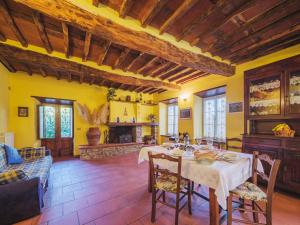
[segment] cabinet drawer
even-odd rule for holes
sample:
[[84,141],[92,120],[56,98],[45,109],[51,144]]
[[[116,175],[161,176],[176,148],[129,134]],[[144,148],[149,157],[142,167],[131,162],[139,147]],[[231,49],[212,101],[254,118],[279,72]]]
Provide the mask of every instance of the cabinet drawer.
[[279,139],[272,139],[258,138],[246,137],[248,138],[244,138],[246,144],[247,143],[263,145],[277,146],[280,147],[281,145],[281,140]]
[[291,148],[295,149],[300,150],[300,142],[299,141],[287,140],[286,139],[285,146],[287,148]]

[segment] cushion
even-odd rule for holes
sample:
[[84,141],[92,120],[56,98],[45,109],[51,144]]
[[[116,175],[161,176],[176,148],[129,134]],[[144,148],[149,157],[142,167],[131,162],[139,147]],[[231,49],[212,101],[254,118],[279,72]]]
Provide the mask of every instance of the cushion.
[[44,186],[45,185],[48,178],[49,173],[52,163],[52,157],[50,156],[45,156],[45,157],[37,159],[33,161],[25,161],[21,164],[19,164],[9,165],[7,169],[10,170],[21,170],[25,172],[29,178],[38,177],[40,177],[41,184]]
[[26,148],[18,149],[19,153],[25,161],[30,161],[46,156],[46,151],[45,147],[31,148],[33,147],[28,147]]
[[4,146],[5,145],[0,144],[0,172],[5,170],[7,166],[6,156],[6,152]]
[[28,178],[28,176],[23,172],[25,171],[19,170],[7,170],[9,171],[2,172],[0,175],[0,185],[3,185],[18,181],[19,180],[27,180]]
[[10,164],[19,164],[23,162],[23,160],[21,156],[19,155],[18,150],[10,146],[6,145],[5,146],[6,153],[7,159],[7,163]]
[[257,201],[261,201],[265,202],[267,201],[267,197],[265,192],[261,190],[258,186],[254,184],[249,182],[245,182],[245,183],[239,186],[231,192],[239,196],[240,198],[248,200]]
[[[177,193],[177,178],[175,176],[165,175],[160,175],[156,180],[155,188],[169,192]],[[181,190],[185,187],[187,183],[185,179],[181,179],[181,183],[180,188]]]

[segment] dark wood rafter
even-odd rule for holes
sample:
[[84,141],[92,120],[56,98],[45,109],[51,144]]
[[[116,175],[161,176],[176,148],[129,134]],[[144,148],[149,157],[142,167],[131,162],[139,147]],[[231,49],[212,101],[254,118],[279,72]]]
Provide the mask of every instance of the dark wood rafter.
[[7,39],[4,34],[0,31],[0,41],[1,41],[5,42]]
[[[174,74],[172,74],[166,77],[169,81],[174,77],[178,77],[183,76],[186,74],[192,73],[193,71],[193,69],[187,68],[183,68],[185,69],[181,70],[178,72]],[[197,72],[199,72],[198,70]]]
[[80,74],[79,78],[79,82],[81,85],[84,81],[85,74],[83,72],[82,74]]
[[111,45],[111,41],[106,41],[103,45],[99,54],[98,63],[98,65],[102,65],[108,52]]
[[151,91],[148,93],[151,94],[157,93],[159,89],[155,89]]
[[168,78],[168,81],[171,82],[181,79],[188,76],[192,76],[199,73],[199,71],[195,71],[191,72],[181,73],[179,72],[177,76],[177,74],[173,76]]
[[69,39],[69,30],[68,25],[64,22],[62,22],[63,39],[64,41],[64,49],[66,58],[69,58],[69,52],[70,54],[69,50],[70,46]]
[[104,79],[109,82],[116,83],[121,83],[138,86],[149,87],[161,88],[171,90],[180,90],[180,86],[170,83],[154,80],[141,79],[139,78],[129,76],[125,76],[107,72],[78,63],[64,59],[57,58],[35,52],[34,51],[24,50],[16,47],[10,46],[0,43],[0,51],[2,55],[9,55],[11,60],[28,64],[37,65],[45,67],[49,67],[53,70],[57,71],[61,71],[79,74],[92,74],[99,79]]
[[188,35],[192,33],[201,23],[209,18],[210,15],[214,14],[217,10],[223,11],[223,10],[227,5],[227,1],[225,0],[221,0],[216,3],[216,4],[212,6],[202,15],[198,17],[191,23],[183,29],[181,33],[176,37],[177,41],[179,41],[183,39]]
[[89,85],[93,85],[95,83],[96,77],[92,75],[90,77]]
[[39,70],[43,77],[47,77],[47,73],[44,67],[40,67]]
[[33,15],[33,20],[36,26],[41,40],[45,48],[48,53],[52,53],[53,50],[48,38],[44,25],[42,21],[41,14],[37,12],[34,12]]
[[24,4],[31,8],[54,18],[59,18],[61,20],[81,29],[90,31],[93,35],[102,37],[102,38],[138,51],[142,51],[148,54],[155,55],[183,66],[207,72],[226,76],[230,76],[234,74],[235,68],[229,64],[218,61],[203,55],[194,53],[190,51],[180,48],[166,41],[156,37],[143,31],[136,31],[118,24],[99,15],[83,9],[72,3],[67,1],[49,0],[13,0],[16,2]]
[[121,5],[119,14],[121,18],[125,18],[130,10],[134,2],[134,0],[123,0]]
[[137,62],[146,54],[141,52],[137,54],[137,55],[125,69],[125,71],[128,71],[129,69],[129,72],[136,63]]
[[167,91],[162,89],[158,91],[159,94],[164,92]]
[[133,91],[137,92],[141,92],[149,87],[138,87]]
[[54,69],[54,73],[55,75],[57,80],[61,80],[62,75],[59,71],[55,70]]
[[[221,54],[231,48],[235,43],[240,41],[236,39],[237,34],[246,33],[246,38],[249,37],[265,28],[273,29],[275,25],[287,16],[288,16],[288,13],[293,12],[299,10],[299,4],[297,5],[298,0],[293,0],[291,1],[284,1],[267,10],[266,12],[247,23],[241,26],[229,35],[226,36],[222,41],[218,41],[211,49],[209,49],[212,53],[217,54]],[[260,30],[252,30],[256,27],[260,27]],[[264,22],[265,26],[259,25]],[[272,23],[267,23],[268,20]],[[244,40],[244,38],[239,40]]]
[[15,73],[16,71],[16,69],[8,62],[6,58],[1,55],[0,56],[0,62],[6,67],[9,72]]
[[153,63],[157,61],[159,58],[160,57],[154,57],[146,63],[135,72],[140,73],[141,73],[145,70],[151,67]]
[[162,72],[164,70],[171,66],[173,63],[171,62],[164,62],[162,63],[158,66],[152,71],[151,71],[149,75],[152,77],[154,77],[158,74]]
[[181,18],[185,13],[193,7],[198,0],[184,0],[181,5],[175,11],[162,25],[159,30],[160,34],[163,34],[176,20]]
[[32,72],[29,66],[25,63],[21,63],[22,67],[24,68],[24,72],[25,72],[30,76],[32,76]]
[[71,72],[67,72],[68,78],[67,77],[69,83],[70,82],[72,81],[72,73]]
[[88,55],[89,55],[90,47],[91,43],[92,35],[90,32],[86,32],[84,45],[83,56],[82,61],[87,61]]
[[173,65],[175,66],[171,67],[162,73],[161,73],[156,76],[162,79],[165,79],[167,76],[169,74],[173,72],[174,72],[182,67],[181,65]]
[[144,93],[148,93],[153,91],[157,89],[155,88],[149,88],[143,91]]
[[99,0],[92,0],[93,5],[97,7],[98,7],[99,3]]
[[250,0],[246,2],[248,3],[243,4],[243,3],[238,7],[232,12],[225,16],[226,17],[222,20],[218,20],[214,21],[214,23],[210,25],[210,28],[203,33],[202,33],[191,42],[192,45],[198,45],[201,41],[204,38],[208,35],[210,35],[216,31],[222,26],[237,15],[242,13],[252,7],[260,1],[261,0]]
[[22,33],[20,31],[17,25],[14,20],[14,19],[10,13],[5,1],[6,0],[1,0],[0,3],[0,12],[2,13],[7,24],[11,29],[16,37],[22,45],[22,46],[27,47],[28,45],[27,41],[24,37]]
[[152,6],[148,8],[148,9],[142,18],[141,21],[142,26],[144,27],[151,23],[154,18],[159,12],[166,4],[169,1],[167,0],[156,0],[152,5]]
[[126,48],[126,49],[122,51],[120,55],[115,62],[112,68],[115,69],[121,67],[122,65],[125,61],[125,60],[130,52],[130,49]]
[[207,75],[207,73],[201,72],[197,73],[199,74],[195,74],[191,76],[189,76],[185,78],[181,79],[175,82],[178,84],[183,84],[199,78]]

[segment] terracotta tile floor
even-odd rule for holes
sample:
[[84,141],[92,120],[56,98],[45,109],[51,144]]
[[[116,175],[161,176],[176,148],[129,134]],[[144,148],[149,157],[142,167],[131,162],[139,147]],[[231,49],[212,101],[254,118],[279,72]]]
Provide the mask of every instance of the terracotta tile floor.
[[[19,223],[17,225],[34,225],[38,224],[49,225],[76,225],[80,224],[95,225],[150,225],[151,196],[147,191],[147,162],[141,165],[137,165],[137,153],[96,162],[81,161],[78,159],[66,159],[55,162],[51,170],[51,175],[49,183],[49,188],[45,196],[45,207],[41,215]],[[273,225],[295,225],[300,224],[300,199],[283,194],[276,193],[274,197],[273,220]],[[186,208],[180,214],[180,225],[202,225],[209,224],[209,218],[208,203],[193,195],[193,216],[189,215]],[[174,222],[174,210],[160,205],[157,211],[157,220],[155,224],[166,225],[172,225]],[[205,187],[199,191],[206,192]]]

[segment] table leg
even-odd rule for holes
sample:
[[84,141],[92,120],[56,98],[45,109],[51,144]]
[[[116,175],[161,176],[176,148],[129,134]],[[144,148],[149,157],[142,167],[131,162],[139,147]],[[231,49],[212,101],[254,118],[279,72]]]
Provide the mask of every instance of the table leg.
[[217,198],[215,194],[215,189],[209,188],[209,198],[210,214],[210,225],[219,225],[220,218],[219,209],[219,205],[217,201]]

